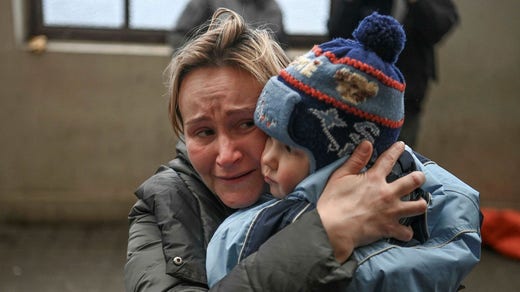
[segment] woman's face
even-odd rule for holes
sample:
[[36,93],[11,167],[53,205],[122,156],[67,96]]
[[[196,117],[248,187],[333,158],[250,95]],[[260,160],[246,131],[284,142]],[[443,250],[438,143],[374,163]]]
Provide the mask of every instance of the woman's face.
[[179,107],[183,120],[184,134],[189,158],[196,171],[200,174],[205,184],[228,206],[232,208],[240,208],[248,206],[256,202],[264,188],[264,182],[260,166],[260,161],[266,138],[265,134],[254,125],[253,115],[262,86],[253,76],[242,70],[230,67],[202,67],[189,72],[183,79],[179,93]]

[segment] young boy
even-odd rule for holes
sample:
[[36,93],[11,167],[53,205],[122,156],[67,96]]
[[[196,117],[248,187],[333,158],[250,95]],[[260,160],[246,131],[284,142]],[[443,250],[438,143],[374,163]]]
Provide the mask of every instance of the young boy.
[[[355,40],[337,39],[314,47],[311,51],[295,60],[277,76],[271,78],[264,88],[258,102],[254,117],[256,125],[271,137],[267,139],[262,158],[262,172],[273,196],[277,198],[261,202],[249,208],[237,211],[220,225],[210,242],[207,251],[207,274],[210,287],[219,280],[241,260],[257,250],[259,246],[275,233],[295,220],[303,213],[314,208],[320,193],[332,172],[345,161],[359,143],[364,140],[371,141],[375,147],[371,162],[396,141],[404,119],[403,97],[405,86],[403,75],[394,65],[404,46],[405,36],[401,25],[393,18],[374,13],[363,20],[354,33]],[[401,221],[414,229],[414,242],[424,242],[428,237],[425,219],[423,215]],[[402,174],[416,170],[414,159],[405,151],[388,180],[395,179]],[[405,198],[412,200],[423,198],[429,201],[429,194],[419,189]],[[414,244],[393,241],[396,244]]]

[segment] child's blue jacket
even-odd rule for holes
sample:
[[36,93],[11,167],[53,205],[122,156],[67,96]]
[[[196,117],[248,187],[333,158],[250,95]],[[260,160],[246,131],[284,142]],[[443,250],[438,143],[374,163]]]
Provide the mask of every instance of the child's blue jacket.
[[[383,240],[355,249],[352,255],[358,262],[358,267],[346,291],[457,291],[463,280],[480,260],[481,250],[481,237],[480,233],[481,217],[478,192],[435,163],[415,153],[414,157],[418,169],[425,174],[426,180],[421,188],[431,194],[431,201],[427,211],[427,219],[430,238],[422,244],[406,247],[395,245]],[[329,176],[346,159],[342,159],[318,171],[300,183],[292,194],[283,200],[273,199],[261,202],[249,208],[237,211],[222,223],[213,236],[208,246],[206,263],[208,280],[210,287],[223,277],[241,260],[263,243],[263,238],[258,243],[258,234],[266,233],[270,236],[309,209],[313,208]],[[283,211],[281,216],[275,215],[277,209]],[[407,147],[406,151],[413,152]]]

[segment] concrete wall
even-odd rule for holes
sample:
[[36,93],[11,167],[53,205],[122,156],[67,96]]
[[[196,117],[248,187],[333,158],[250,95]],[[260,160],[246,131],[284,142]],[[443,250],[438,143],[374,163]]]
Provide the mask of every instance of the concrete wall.
[[[104,221],[124,220],[131,205],[135,200],[132,191],[160,165],[173,157],[175,140],[168,122],[163,71],[168,62],[168,54],[109,53],[49,51],[41,55],[32,54],[16,43],[16,20],[13,16],[13,1],[0,1],[0,160],[0,220],[49,221],[63,220]],[[462,23],[439,49],[440,81],[431,90],[423,120],[424,124],[417,149],[460,177],[481,192],[482,205],[520,208],[520,181],[515,175],[520,172],[520,156],[517,148],[520,144],[519,82],[520,24],[516,12],[520,10],[520,2],[514,0],[500,1],[501,6],[485,0],[458,0]]]
[[460,11],[461,23],[451,36],[445,40],[439,51],[440,79],[438,83],[432,90],[427,104],[422,135],[418,147],[419,151],[430,157],[481,192],[481,201],[483,206],[489,206],[520,209],[520,180],[516,177],[520,172],[520,81],[520,19],[514,15],[520,10],[520,2],[513,0],[495,2],[482,0],[461,0],[456,2]]
[[163,71],[169,60],[168,54],[156,55],[117,53],[95,53],[96,49],[76,53],[70,52],[49,51],[41,55],[32,54],[15,43],[12,1],[0,1],[0,34],[2,41],[0,48],[0,140],[0,218],[30,220],[113,220],[125,218],[134,199],[133,190],[146,178],[153,173],[158,165],[172,158],[174,151],[174,139],[168,122]]

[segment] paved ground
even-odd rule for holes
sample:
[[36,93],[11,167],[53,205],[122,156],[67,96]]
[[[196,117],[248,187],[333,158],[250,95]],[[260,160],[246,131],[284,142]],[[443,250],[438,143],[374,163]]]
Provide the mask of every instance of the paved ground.
[[71,291],[86,291],[90,292],[105,291],[124,291],[123,280],[123,267],[125,259],[127,232],[127,226],[123,224],[100,225],[63,225],[59,226],[51,225],[38,226],[34,225],[0,225],[0,291],[4,292],[33,291],[54,291],[58,292]]
[[[39,291],[72,291],[70,292],[124,291],[123,280],[123,268],[125,256],[127,233],[127,226],[124,221],[119,224],[65,225],[42,225],[0,224],[0,292]],[[520,291],[520,261],[509,259],[487,249],[483,249],[482,261],[464,282],[467,292],[480,291]]]

